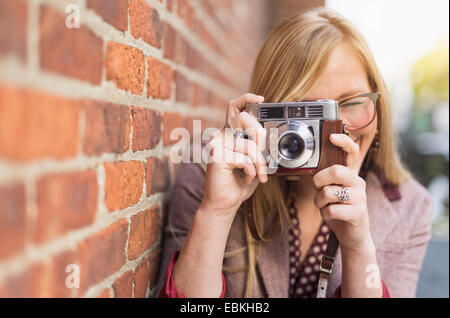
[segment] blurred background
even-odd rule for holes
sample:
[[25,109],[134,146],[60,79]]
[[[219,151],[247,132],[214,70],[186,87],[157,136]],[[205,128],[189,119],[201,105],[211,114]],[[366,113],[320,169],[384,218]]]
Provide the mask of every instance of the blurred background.
[[326,5],[337,10],[359,27],[368,42],[389,87],[392,99],[394,124],[398,132],[400,149],[403,159],[416,178],[426,187],[433,197],[433,236],[428,248],[417,292],[417,297],[448,297],[449,293],[449,156],[449,1],[433,0],[425,2],[417,0],[406,1],[370,0],[359,1],[355,0],[327,0]]
[[[169,137],[173,128],[184,127],[192,133],[194,119],[202,120],[202,128],[221,126],[228,100],[247,92],[252,67],[260,46],[267,35],[282,19],[296,12],[320,6],[331,7],[352,21],[363,33],[387,82],[392,99],[394,121],[402,157],[414,175],[429,191],[433,198],[433,236],[427,251],[417,290],[417,297],[449,297],[449,181],[449,0],[169,0],[0,0],[0,297],[152,297],[158,295],[156,290],[162,245],[162,231],[171,187],[178,168],[168,158],[171,147],[176,141]],[[76,280],[68,282],[68,265],[76,265],[81,271],[80,286],[76,287]]]

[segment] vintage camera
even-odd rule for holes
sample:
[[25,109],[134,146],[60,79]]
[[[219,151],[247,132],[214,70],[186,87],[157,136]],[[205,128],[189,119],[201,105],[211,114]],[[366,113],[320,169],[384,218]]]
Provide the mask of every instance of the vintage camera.
[[268,165],[268,173],[279,175],[311,175],[325,168],[335,164],[345,164],[345,152],[331,143],[329,139],[331,133],[346,133],[345,126],[339,118],[338,102],[333,100],[318,100],[311,102],[292,102],[247,104],[246,108],[247,112],[254,116],[267,131],[267,140],[265,154]]

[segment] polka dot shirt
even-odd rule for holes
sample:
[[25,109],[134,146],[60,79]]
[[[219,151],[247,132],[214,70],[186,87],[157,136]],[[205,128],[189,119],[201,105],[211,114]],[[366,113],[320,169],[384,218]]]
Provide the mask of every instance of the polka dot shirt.
[[299,220],[297,214],[297,210],[295,207],[295,201],[292,197],[288,210],[293,226],[289,231],[289,253],[290,273],[289,294],[291,298],[315,298],[316,296],[319,273],[319,267],[320,261],[326,249],[329,233],[329,227],[323,222],[314,238],[303,262],[301,264],[300,239]]

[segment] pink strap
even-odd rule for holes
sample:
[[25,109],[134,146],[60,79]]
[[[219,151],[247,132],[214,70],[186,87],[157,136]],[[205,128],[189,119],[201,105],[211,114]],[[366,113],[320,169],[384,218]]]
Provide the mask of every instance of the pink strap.
[[[187,298],[177,290],[172,274],[177,260],[180,252],[180,249],[174,252],[172,257],[167,270],[166,275],[165,283],[158,297],[161,298]],[[225,298],[225,293],[226,288],[225,277],[222,272],[223,289],[220,298]]]

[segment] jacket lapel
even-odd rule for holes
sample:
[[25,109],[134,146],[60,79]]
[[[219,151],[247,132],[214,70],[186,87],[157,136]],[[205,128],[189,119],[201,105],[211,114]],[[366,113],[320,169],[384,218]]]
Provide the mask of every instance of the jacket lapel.
[[[262,278],[263,284],[269,298],[287,298],[289,289],[289,254],[288,235],[286,231],[278,234],[268,242],[262,243],[261,248],[261,253],[257,267]],[[386,196],[378,178],[373,172],[368,172],[366,179],[366,188],[370,227],[375,246],[379,246],[393,229],[398,222],[399,218],[393,204]],[[341,257],[339,249],[336,255],[336,262],[329,281],[327,296],[332,297],[334,291],[341,282]]]
[[265,242],[261,244],[261,253],[257,267],[262,278],[263,284],[267,293],[267,297],[272,298],[288,298],[289,282],[289,254],[288,239],[286,231],[282,231],[272,238],[269,242]]
[[386,237],[393,229],[399,220],[398,212],[396,210],[394,206],[394,202],[390,201],[386,196],[381,185],[378,177],[372,172],[367,175],[366,182],[367,204],[368,205],[370,228],[373,240],[376,247],[383,243]]

